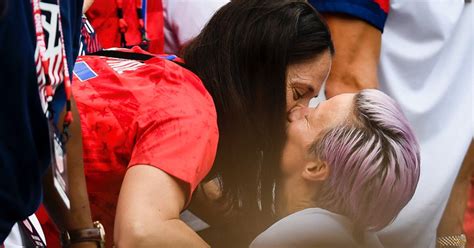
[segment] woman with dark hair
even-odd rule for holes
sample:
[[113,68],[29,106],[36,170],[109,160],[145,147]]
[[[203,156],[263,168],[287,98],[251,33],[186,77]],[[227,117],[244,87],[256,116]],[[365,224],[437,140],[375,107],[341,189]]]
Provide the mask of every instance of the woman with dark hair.
[[183,56],[187,67],[201,79],[212,96],[217,110],[219,129],[221,136],[216,157],[211,176],[217,175],[221,178],[223,193],[233,207],[239,203],[241,209],[253,210],[257,209],[270,210],[271,185],[281,157],[281,150],[285,140],[285,131],[286,119],[291,117],[292,112],[309,104],[310,99],[316,96],[329,71],[333,49],[329,33],[316,11],[301,1],[241,1],[235,1],[228,4],[216,13],[201,33],[184,49]]
[[[287,121],[299,117],[301,111],[319,91],[329,72],[333,47],[328,29],[316,11],[304,1],[232,1],[218,11],[200,34],[184,49],[183,56],[186,69],[178,64],[158,58],[149,59],[143,62],[103,57],[85,56],[77,62],[74,92],[80,116],[84,143],[84,163],[93,217],[103,222],[108,232],[108,241],[112,236],[116,247],[203,247],[208,245],[178,217],[187,206],[196,187],[203,181],[214,179],[219,182],[217,202],[207,197],[205,187],[201,187],[197,203],[212,202],[218,204],[217,208],[209,208],[202,213],[219,222],[231,223],[226,220],[249,220],[249,228],[268,219],[272,212],[272,187],[278,172],[284,143]],[[249,241],[252,231],[242,235],[242,243]],[[218,146],[217,141],[217,126],[219,131]]]

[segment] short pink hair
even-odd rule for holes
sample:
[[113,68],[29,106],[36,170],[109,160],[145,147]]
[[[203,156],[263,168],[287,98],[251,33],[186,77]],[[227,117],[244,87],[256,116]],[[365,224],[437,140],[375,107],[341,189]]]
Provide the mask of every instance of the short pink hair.
[[353,114],[353,118],[348,122],[328,130],[311,146],[310,150],[322,161],[326,162],[329,167],[329,177],[325,182],[317,199],[318,206],[349,217],[358,228],[375,231],[379,230],[390,224],[412,197],[415,191],[419,179],[420,169],[420,162],[419,147],[414,134],[405,116],[395,101],[380,91],[371,89],[362,91],[355,96]]

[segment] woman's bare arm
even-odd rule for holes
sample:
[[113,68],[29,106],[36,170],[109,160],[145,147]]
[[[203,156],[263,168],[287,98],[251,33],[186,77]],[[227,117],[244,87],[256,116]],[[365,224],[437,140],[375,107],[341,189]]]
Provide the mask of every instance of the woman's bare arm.
[[463,233],[464,216],[469,196],[471,178],[474,172],[474,140],[470,146],[455,182],[451,191],[450,197],[437,230],[437,237],[456,235]]
[[[49,214],[60,231],[81,229],[93,227],[92,222],[84,172],[82,144],[82,137],[79,116],[74,99],[72,99],[72,111],[74,120],[69,127],[70,137],[67,143],[67,157],[69,189],[69,196],[72,207],[68,210],[63,204],[59,195],[55,189],[53,183],[51,166],[47,174],[44,179],[43,185],[45,190],[44,197],[44,204]],[[70,246],[76,248],[96,247],[96,242],[79,242]],[[63,126],[61,122],[59,126]]]
[[115,220],[114,240],[116,248],[132,247],[136,248],[149,247],[209,247],[191,228],[179,219],[180,212],[184,209],[187,195],[187,190],[185,185],[177,179],[171,176],[159,169],[148,165],[136,165],[127,170],[120,193]]
[[368,88],[378,88],[377,70],[380,55],[381,39],[382,32],[368,23],[357,18],[341,14],[331,14],[329,13],[324,15],[330,29],[336,52],[333,61],[331,72],[326,85],[326,97],[329,98],[338,94],[345,93],[354,93],[360,90]]

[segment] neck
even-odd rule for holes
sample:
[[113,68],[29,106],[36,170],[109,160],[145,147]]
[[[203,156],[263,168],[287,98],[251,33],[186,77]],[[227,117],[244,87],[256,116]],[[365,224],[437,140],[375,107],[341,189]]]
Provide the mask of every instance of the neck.
[[317,205],[314,199],[317,193],[317,186],[308,184],[304,179],[300,178],[287,178],[282,180],[278,187],[276,204],[276,212],[277,216],[281,218],[301,210],[308,208],[317,207]]

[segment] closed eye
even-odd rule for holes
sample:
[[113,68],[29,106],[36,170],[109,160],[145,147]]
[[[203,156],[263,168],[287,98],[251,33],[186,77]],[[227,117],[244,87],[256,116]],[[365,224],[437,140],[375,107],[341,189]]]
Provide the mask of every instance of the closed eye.
[[302,98],[304,94],[305,93],[302,93],[296,89],[294,87],[293,90],[293,99],[296,101]]

